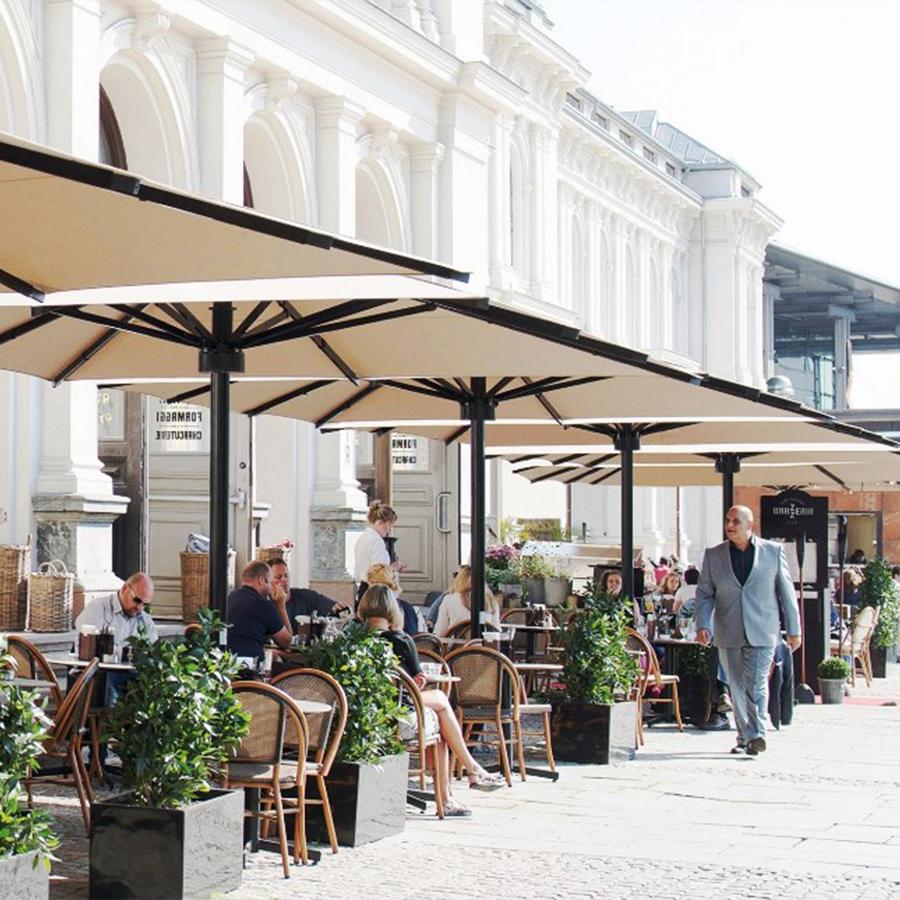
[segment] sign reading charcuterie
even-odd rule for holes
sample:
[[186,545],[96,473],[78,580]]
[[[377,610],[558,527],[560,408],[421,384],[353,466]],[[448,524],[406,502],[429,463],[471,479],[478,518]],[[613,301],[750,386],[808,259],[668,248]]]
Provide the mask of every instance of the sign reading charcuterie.
[[166,403],[157,401],[151,404],[149,444],[151,452],[190,453],[208,453],[208,409],[184,403]]

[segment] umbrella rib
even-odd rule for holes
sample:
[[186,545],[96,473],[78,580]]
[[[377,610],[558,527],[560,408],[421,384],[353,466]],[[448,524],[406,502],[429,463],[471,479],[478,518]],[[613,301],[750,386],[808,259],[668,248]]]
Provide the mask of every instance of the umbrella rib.
[[360,391],[314,423],[316,428],[320,428],[325,424],[338,415],[350,409],[372,393],[380,389],[382,383],[370,383]]
[[621,468],[616,468],[611,470],[607,473],[601,476],[595,480],[590,482],[591,485],[597,485],[613,477],[621,471]]
[[[542,391],[534,395],[535,398],[545,410],[554,420],[560,426],[563,424],[561,415],[544,395]],[[528,385],[534,384],[530,378],[524,378],[523,381]]]
[[542,393],[576,387],[583,385],[598,383],[607,380],[609,376],[588,376],[572,379],[560,376],[555,376],[532,382],[525,378],[526,385],[506,392],[497,397],[499,402]]
[[258,302],[233,333],[233,340],[240,341],[251,327],[262,315],[269,306],[271,301],[265,300]]
[[0,345],[7,343],[59,319],[58,313],[54,310],[39,311],[27,321],[19,325],[15,326],[0,334]]
[[243,347],[248,348],[304,336],[313,333],[313,328],[322,324],[338,321],[368,310],[395,303],[395,299],[369,300],[356,300],[343,302],[308,316],[299,321],[295,321],[244,337]]
[[574,476],[573,478],[563,479],[563,483],[568,484],[572,484],[580,482],[596,474],[596,470],[588,469]]
[[[111,328],[78,355],[78,357],[50,379],[54,387],[58,386],[62,381],[66,380],[115,338],[121,332]],[[124,314],[119,321],[127,321],[131,318],[131,314]]]
[[[180,337],[191,338],[190,332],[180,329],[150,314],[143,311],[147,304],[133,306],[117,305],[109,307],[119,312],[125,313],[128,318],[135,318],[160,330],[160,331],[173,336]],[[124,320],[119,320],[119,324],[129,321],[126,319]],[[195,342],[192,346],[196,346]]]
[[329,323],[309,329],[308,336],[313,337],[322,333],[340,331],[371,324],[377,324],[391,320],[410,317],[433,311],[436,307],[432,305],[424,305],[418,308],[404,309],[372,316],[362,316],[342,322]]
[[470,426],[466,424],[455,431],[445,439],[445,446],[448,446],[457,441],[469,430]]
[[846,491],[847,487],[846,483],[825,467],[818,464],[814,464],[814,468],[839,485]]
[[202,339],[213,343],[215,339],[211,331],[199,320],[197,316],[182,303],[167,304],[158,304],[159,308],[163,309],[174,319],[184,325],[187,329],[195,334]]
[[[202,395],[210,393],[211,388],[208,383],[183,392],[172,397],[165,401],[168,403],[179,403],[186,402]],[[231,380],[230,384],[235,383]]]
[[131,332],[142,336],[154,338],[196,348],[198,344],[183,333],[170,334],[164,331],[148,328],[129,322],[124,322],[113,320],[73,307],[55,307],[54,315],[82,320],[110,328]]
[[44,302],[45,298],[45,293],[26,281],[0,268],[0,283],[17,293],[39,302]]
[[651,435],[679,429],[699,424],[697,422],[684,422],[660,423],[634,426],[640,431],[641,435]]
[[499,392],[503,390],[507,385],[515,381],[515,377],[505,377],[500,379],[488,393],[489,398],[495,398]]
[[245,340],[256,336],[265,332],[269,329],[285,321],[290,316],[283,310],[271,317],[264,322],[255,327],[250,329],[244,336]]
[[454,389],[453,386],[438,379],[422,378],[412,379],[416,383],[432,389],[434,395],[455,402],[463,402],[468,398]]
[[434,388],[419,384],[415,381],[406,382],[389,379],[384,379],[378,383],[400,390],[420,394],[434,398],[437,397],[455,402],[461,402],[460,395],[440,393]]
[[[357,387],[360,379],[358,375],[342,357],[331,346],[324,338],[315,334],[312,338],[313,343],[338,369],[342,374]],[[279,301],[279,306],[282,310],[286,314],[296,322],[302,321],[303,317],[289,301]]]
[[292,400],[308,394],[319,389],[335,383],[335,381],[326,379],[322,379],[311,383],[307,384],[278,396],[255,407],[249,410],[246,414],[251,417],[262,414],[276,407]]
[[616,429],[614,426],[597,423],[592,423],[588,424],[578,424],[566,426],[591,433],[601,434],[612,439],[616,436]]

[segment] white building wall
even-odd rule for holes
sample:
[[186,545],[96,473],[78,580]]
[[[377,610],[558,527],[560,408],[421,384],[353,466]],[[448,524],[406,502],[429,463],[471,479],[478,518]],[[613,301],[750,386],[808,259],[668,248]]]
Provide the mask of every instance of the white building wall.
[[[333,3],[274,4],[158,3],[146,0],[8,0],[0,6],[0,128],[94,158],[97,152],[97,93],[102,83],[119,117],[130,165],[143,175],[241,203],[245,163],[258,208],[348,234],[357,233],[473,271],[472,286],[531,310],[565,317],[594,333],[651,351],[675,351],[717,374],[761,386],[763,313],[761,271],[765,243],[781,223],[753,197],[741,197],[741,175],[728,167],[672,177],[616,138],[616,126],[602,127],[573,96],[590,74],[554,40],[540,12],[519,5],[461,0],[375,0],[336,4],[351,25],[342,25]],[[31,496],[40,489],[109,491],[98,466],[91,388],[45,389],[17,376],[0,373],[0,425],[12,438],[0,452],[0,468],[11,475],[0,486],[0,540],[22,540],[33,527]],[[262,527],[264,542],[290,534],[310,544],[310,508],[324,504],[361,512],[352,437],[314,437],[307,426],[260,421],[257,434],[257,500],[273,505]],[[566,517],[564,488],[530,488],[503,475],[496,515]],[[639,539],[660,552],[674,550],[671,498],[650,491],[638,502]],[[573,490],[573,526],[585,520],[593,535],[616,536],[619,512],[610,491]],[[720,515],[711,492],[684,492],[682,517],[697,549],[717,534],[707,523]],[[41,434],[50,414],[70,437],[53,440],[53,460]]]

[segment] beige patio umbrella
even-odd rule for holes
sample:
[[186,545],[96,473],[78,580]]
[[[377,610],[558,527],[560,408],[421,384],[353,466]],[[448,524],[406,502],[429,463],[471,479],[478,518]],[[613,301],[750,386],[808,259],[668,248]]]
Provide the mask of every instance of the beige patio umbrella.
[[[356,326],[361,320],[401,318],[431,309],[423,300],[459,295],[431,279],[467,280],[468,275],[445,266],[162,186],[118,170],[85,161],[6,136],[0,142],[0,198],[4,213],[0,227],[0,367],[59,381],[76,378],[208,373],[216,397],[211,454],[211,597],[223,603],[227,549],[227,422],[229,374],[244,370],[246,347],[278,342],[302,331],[332,374],[354,377],[321,333]],[[271,372],[278,373],[274,350],[270,350]],[[241,316],[235,324],[235,304]]]

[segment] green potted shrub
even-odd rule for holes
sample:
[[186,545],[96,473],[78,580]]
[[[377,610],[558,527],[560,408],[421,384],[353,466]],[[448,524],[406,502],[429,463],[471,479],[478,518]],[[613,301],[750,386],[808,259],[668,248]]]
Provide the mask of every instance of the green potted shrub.
[[627,625],[629,618],[619,599],[598,591],[570,620],[562,636],[564,689],[550,698],[553,705],[552,725],[554,753],[558,759],[575,762],[605,764],[634,758],[637,703],[629,699],[640,674],[639,662],[627,649]]
[[531,555],[519,555],[516,562],[516,570],[523,589],[523,597],[531,604],[546,605],[545,580],[556,577],[558,571],[545,556],[538,554]]
[[844,658],[832,656],[821,661],[818,666],[817,671],[818,680],[823,704],[839,704],[843,702],[845,683],[850,674],[850,666]]
[[[408,757],[397,735],[397,722],[402,713],[398,701],[398,693],[391,677],[395,662],[390,645],[361,623],[350,623],[330,642],[322,640],[303,653],[304,665],[329,673],[343,686],[348,701],[348,719],[337,757],[328,779],[328,789],[339,844],[357,846],[402,832],[405,827]],[[318,817],[308,821],[309,840],[328,842],[324,825]],[[315,786],[311,785],[311,796],[316,797]]]
[[874,678],[886,678],[888,665],[896,661],[896,648],[900,618],[900,594],[891,574],[891,567],[885,559],[879,557],[870,561],[865,570],[865,580],[862,586],[862,606],[872,606],[878,609],[878,619],[870,644],[870,653]]
[[[59,844],[53,833],[50,819],[44,811],[28,809],[20,782],[36,762],[50,722],[39,705],[37,692],[24,690],[16,685],[0,685],[0,813],[0,897],[45,898],[49,896],[49,872],[53,849]],[[5,639],[0,636],[0,672],[13,670],[7,667]]]
[[243,792],[217,790],[212,782],[232,749],[249,730],[249,719],[229,686],[239,667],[234,656],[219,646],[218,637],[222,624],[219,614],[202,607],[198,613],[202,629],[195,638],[151,643],[143,636],[131,640],[137,677],[125,688],[111,712],[107,733],[120,757],[123,794],[107,801],[92,803],[90,845],[90,896],[94,898],[207,896],[212,892],[232,890],[241,885],[243,861]]

